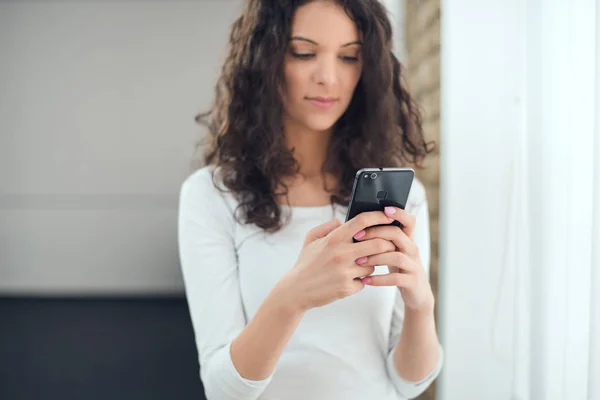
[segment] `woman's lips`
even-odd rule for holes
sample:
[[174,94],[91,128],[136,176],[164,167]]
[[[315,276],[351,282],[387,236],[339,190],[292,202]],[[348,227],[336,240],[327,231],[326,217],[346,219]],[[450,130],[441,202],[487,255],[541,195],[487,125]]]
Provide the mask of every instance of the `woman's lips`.
[[319,108],[323,109],[327,109],[331,107],[337,100],[338,99],[333,98],[315,97],[313,98],[307,98],[310,103]]

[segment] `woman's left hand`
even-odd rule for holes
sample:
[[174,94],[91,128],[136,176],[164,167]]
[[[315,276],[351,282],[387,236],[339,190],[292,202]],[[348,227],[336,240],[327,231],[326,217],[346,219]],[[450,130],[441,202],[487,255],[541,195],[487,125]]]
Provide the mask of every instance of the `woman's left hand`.
[[392,225],[371,227],[356,234],[355,239],[362,241],[378,238],[389,240],[395,244],[397,250],[371,256],[361,265],[373,266],[386,264],[389,268],[389,274],[370,276],[363,278],[364,283],[371,286],[398,286],[406,307],[416,311],[433,312],[434,298],[431,287],[420,257],[418,247],[412,237],[416,222],[416,217],[404,210],[394,207],[385,207],[385,213],[392,223],[395,219],[402,224],[403,228]]

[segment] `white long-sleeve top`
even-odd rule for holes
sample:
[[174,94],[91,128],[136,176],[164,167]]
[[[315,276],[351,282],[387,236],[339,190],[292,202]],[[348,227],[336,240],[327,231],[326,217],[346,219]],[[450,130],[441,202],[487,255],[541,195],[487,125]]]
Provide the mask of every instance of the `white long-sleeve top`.
[[[307,231],[335,217],[344,222],[346,208],[341,206],[305,207],[283,207],[284,212],[292,213],[290,223],[274,234],[266,234],[257,226],[237,223],[232,215],[237,203],[231,193],[223,193],[214,187],[211,170],[206,166],[188,177],[181,187],[178,223],[178,236],[180,260],[199,358],[200,374],[208,400],[258,399],[265,400],[337,400],[396,400],[416,397],[424,391],[438,375],[442,364],[442,356],[433,371],[421,382],[409,382],[399,376],[394,366],[393,353],[399,340],[405,307],[397,287],[366,287],[358,293],[325,306],[308,310],[284,350],[272,375],[261,381],[244,379],[235,368],[230,355],[230,345],[253,316],[273,287],[295,264]],[[418,217],[413,239],[419,247],[423,264],[428,270],[430,255],[428,209],[423,185],[415,179],[406,209]],[[375,274],[388,272],[386,266],[377,266]]]

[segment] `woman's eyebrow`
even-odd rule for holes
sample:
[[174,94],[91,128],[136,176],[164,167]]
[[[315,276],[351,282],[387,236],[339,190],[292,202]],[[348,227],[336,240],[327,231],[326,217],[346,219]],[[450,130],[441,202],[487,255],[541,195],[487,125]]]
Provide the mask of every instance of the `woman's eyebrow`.
[[305,41],[315,45],[319,45],[318,44],[316,41],[300,36],[294,36],[292,37],[291,37],[290,41],[297,40],[301,41]]

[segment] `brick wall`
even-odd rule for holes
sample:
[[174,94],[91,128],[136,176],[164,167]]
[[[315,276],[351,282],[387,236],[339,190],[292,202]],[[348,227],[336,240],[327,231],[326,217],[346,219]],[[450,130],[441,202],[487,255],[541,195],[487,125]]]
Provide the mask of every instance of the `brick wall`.
[[[425,169],[416,171],[418,177],[425,185],[429,202],[430,212],[430,222],[432,246],[431,271],[432,284],[434,293],[437,298],[438,278],[438,247],[439,195],[439,167],[440,163],[439,150],[440,128],[440,0],[405,0],[405,26],[407,81],[410,89],[420,105],[424,115],[424,129],[427,140],[434,140],[437,145],[436,152],[430,155],[424,163]],[[418,399],[431,400],[435,398],[435,387],[432,387]]]

